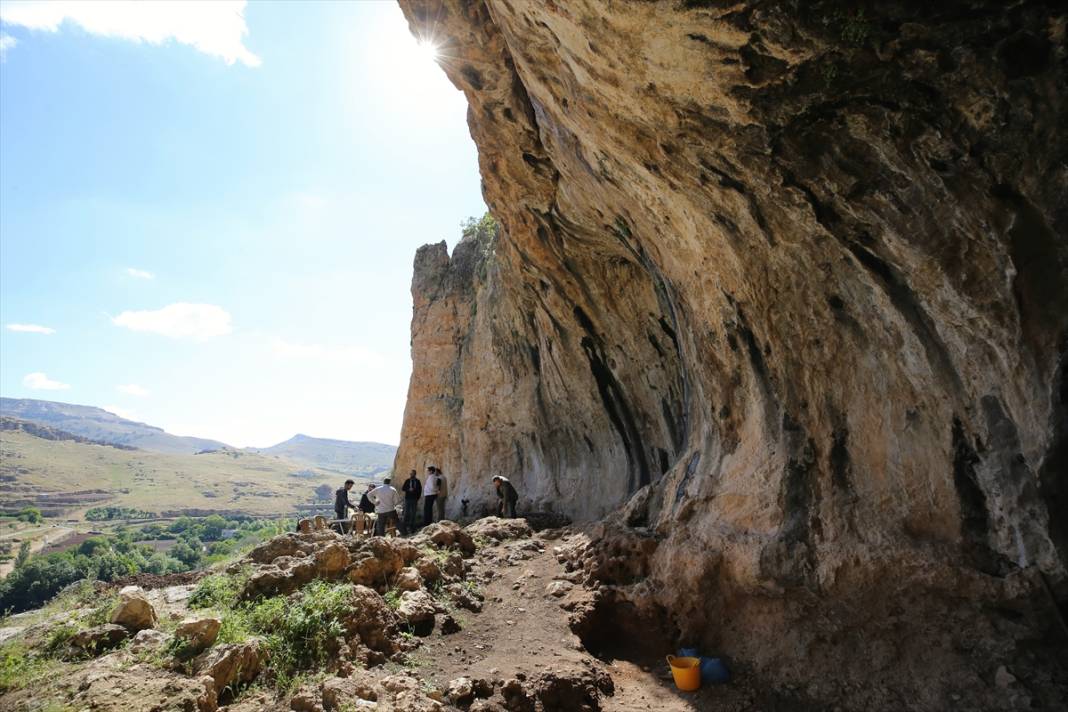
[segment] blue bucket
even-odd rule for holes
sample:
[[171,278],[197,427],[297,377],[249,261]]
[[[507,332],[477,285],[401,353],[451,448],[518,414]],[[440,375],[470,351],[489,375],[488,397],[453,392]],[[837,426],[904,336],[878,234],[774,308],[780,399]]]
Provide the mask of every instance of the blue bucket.
[[714,684],[726,683],[730,681],[731,677],[730,672],[726,665],[720,658],[710,657],[702,657],[700,665],[701,678],[703,683]]
[[701,678],[702,684],[720,684],[729,682],[731,678],[731,674],[725,663],[722,659],[715,657],[702,657],[697,648],[680,648],[677,654],[681,657],[695,657],[701,659],[700,668]]

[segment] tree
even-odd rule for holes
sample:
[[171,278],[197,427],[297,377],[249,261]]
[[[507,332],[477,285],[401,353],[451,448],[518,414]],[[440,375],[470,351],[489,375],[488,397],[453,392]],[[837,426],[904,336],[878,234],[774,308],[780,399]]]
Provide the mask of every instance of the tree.
[[43,516],[39,508],[30,506],[22,509],[17,513],[17,518],[22,521],[33,524],[40,524],[43,520]]
[[16,569],[22,568],[26,564],[30,557],[30,542],[24,540],[20,545],[15,564]]
[[177,559],[190,568],[195,567],[200,561],[202,555],[199,546],[195,548],[188,541],[182,540],[170,550],[170,555]]
[[334,491],[328,483],[323,483],[314,489],[317,501],[329,501]]
[[78,553],[90,557],[104,552],[109,549],[108,541],[103,537],[95,536],[89,538],[82,542],[78,548]]
[[226,520],[218,514],[211,515],[204,519],[202,523],[202,538],[209,541],[217,541],[222,537],[222,533],[227,524]]

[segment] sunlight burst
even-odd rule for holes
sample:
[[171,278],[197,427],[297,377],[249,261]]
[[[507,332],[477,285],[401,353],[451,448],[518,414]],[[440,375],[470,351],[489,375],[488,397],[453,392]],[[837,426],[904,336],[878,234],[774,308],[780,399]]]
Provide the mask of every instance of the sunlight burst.
[[435,61],[439,58],[439,48],[438,44],[429,39],[424,38],[417,41],[417,52],[420,60]]

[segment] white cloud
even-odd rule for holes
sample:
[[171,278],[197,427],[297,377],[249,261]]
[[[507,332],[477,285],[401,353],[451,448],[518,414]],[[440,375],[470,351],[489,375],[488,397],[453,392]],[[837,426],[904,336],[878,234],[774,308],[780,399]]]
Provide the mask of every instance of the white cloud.
[[141,386],[136,384],[126,384],[122,385],[118,385],[117,390],[125,394],[137,397],[147,397],[151,394],[148,390]]
[[65,390],[70,388],[70,385],[49,379],[45,373],[41,372],[35,372],[26,375],[23,380],[23,385],[28,388],[35,390]]
[[5,60],[7,51],[16,46],[17,42],[16,38],[5,33],[0,33],[0,61]]
[[290,359],[308,359],[343,362],[355,365],[375,366],[384,363],[381,355],[367,348],[356,345],[327,345],[290,342],[276,337],[271,343],[271,351],[278,357]]
[[35,324],[29,324],[11,323],[6,326],[9,331],[18,332],[45,334],[55,334],[55,329]]
[[155,275],[152,273],[144,270],[133,268],[126,268],[126,273],[130,276],[141,279],[149,280],[154,279]]
[[219,306],[207,304],[175,303],[157,310],[124,311],[112,319],[113,323],[134,331],[154,333],[176,339],[186,338],[200,341],[232,333],[231,315]]
[[138,420],[136,411],[125,409],[118,406],[110,405],[106,405],[101,408],[106,411],[107,411],[124,419],[129,420]]
[[246,0],[214,0],[210,2],[192,2],[188,0],[156,0],[152,2],[136,2],[129,0],[5,0],[0,6],[0,21],[34,30],[56,32],[65,21],[75,23],[89,33],[158,45],[170,40],[189,45],[206,54],[221,58],[229,65],[238,61],[250,67],[258,67],[262,61],[245,46],[242,38],[249,33],[244,16]]

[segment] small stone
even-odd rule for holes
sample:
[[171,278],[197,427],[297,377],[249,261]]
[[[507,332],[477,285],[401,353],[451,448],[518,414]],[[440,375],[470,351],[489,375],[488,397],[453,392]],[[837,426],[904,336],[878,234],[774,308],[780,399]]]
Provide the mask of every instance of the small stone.
[[1007,688],[1018,680],[1013,674],[1009,672],[1006,666],[1002,665],[997,668],[995,675],[995,684],[1000,688]]
[[546,594],[558,598],[560,598],[568,594],[573,588],[573,584],[568,581],[553,581],[546,586]]

